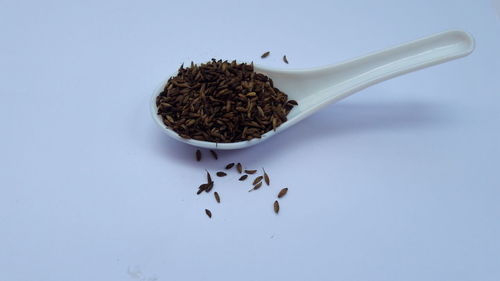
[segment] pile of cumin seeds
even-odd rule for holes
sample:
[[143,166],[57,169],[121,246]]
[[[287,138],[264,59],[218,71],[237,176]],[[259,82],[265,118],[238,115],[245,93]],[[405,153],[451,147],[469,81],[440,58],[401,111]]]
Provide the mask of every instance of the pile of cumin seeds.
[[289,100],[287,95],[274,86],[273,81],[265,75],[254,71],[253,64],[239,63],[212,59],[212,61],[198,65],[191,63],[190,67],[180,66],[177,75],[169,79],[164,89],[156,99],[157,110],[165,125],[172,129],[184,138],[220,143],[229,143],[250,140],[254,138],[259,138],[268,131],[274,130],[287,120],[287,115],[297,102],[293,100]]

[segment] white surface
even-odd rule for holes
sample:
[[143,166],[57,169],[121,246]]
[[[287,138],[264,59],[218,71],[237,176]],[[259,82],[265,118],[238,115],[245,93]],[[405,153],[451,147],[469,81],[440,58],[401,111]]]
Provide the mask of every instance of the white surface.
[[[45,280],[447,280],[500,280],[500,182],[499,178],[500,140],[500,21],[493,1],[310,1],[271,3],[267,1],[154,1],[4,1],[0,1],[0,129],[0,279],[20,281]],[[462,29],[474,35],[477,49],[468,57],[397,78],[375,86],[327,108],[272,139],[250,149],[221,153],[220,161],[212,161],[207,154],[201,164],[193,161],[194,149],[164,136],[151,119],[148,106],[152,89],[183,61],[204,61],[212,57],[260,61],[260,54],[269,49],[272,55],[261,63],[273,67],[313,67],[340,61],[448,29]],[[216,186],[223,200],[218,206],[210,196],[196,197],[195,188],[204,179],[203,168],[215,169],[235,160],[256,168],[264,166],[271,176],[272,187],[248,194],[245,184],[235,183],[232,175]],[[277,217],[271,212],[274,196],[283,185],[290,188]],[[202,210],[212,208],[213,218],[209,221]],[[285,53],[291,65],[285,66],[280,59]]]
[[397,76],[469,55],[474,50],[474,39],[464,31],[446,31],[413,41],[337,64],[314,68],[289,70],[281,68],[270,68],[256,64],[254,70],[259,73],[263,73],[273,80],[275,86],[288,95],[288,99],[297,101],[298,105],[293,108],[287,116],[288,120],[276,129],[263,134],[261,138],[257,138],[247,141],[228,143],[217,143],[183,138],[174,131],[164,124],[162,117],[158,114],[157,99],[164,89],[169,77],[154,90],[151,102],[151,111],[153,119],[167,135],[179,141],[201,148],[228,150],[247,148],[262,142],[291,127],[312,114],[329,105],[370,86]]

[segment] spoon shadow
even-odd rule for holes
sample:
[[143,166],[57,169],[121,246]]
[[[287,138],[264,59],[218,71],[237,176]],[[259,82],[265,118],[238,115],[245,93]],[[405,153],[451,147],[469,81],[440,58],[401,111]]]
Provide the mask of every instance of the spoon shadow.
[[[392,102],[371,102],[342,102],[326,108],[297,124],[292,128],[283,132],[251,149],[246,149],[219,151],[219,159],[223,161],[232,162],[237,159],[246,163],[261,166],[265,159],[292,150],[305,149],[312,139],[329,138],[333,140],[344,136],[362,135],[371,132],[387,132],[404,131],[441,126],[448,121],[441,105],[426,103],[420,101]],[[188,165],[195,163],[194,154],[197,148],[174,140],[155,128],[154,132],[155,148],[158,152],[172,158],[177,162]],[[208,150],[202,149],[204,158],[203,163],[203,168],[220,168],[227,164],[217,161],[208,161],[213,160]]]

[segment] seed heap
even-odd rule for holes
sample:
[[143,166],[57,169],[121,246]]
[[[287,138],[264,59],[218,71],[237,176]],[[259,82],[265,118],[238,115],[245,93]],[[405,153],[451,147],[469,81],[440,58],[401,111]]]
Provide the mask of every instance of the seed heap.
[[297,102],[293,100],[288,100],[288,96],[273,85],[273,81],[266,75],[254,72],[253,64],[239,63],[212,59],[212,61],[199,65],[192,63],[190,67],[180,67],[176,76],[169,79],[164,89],[156,99],[157,110],[165,125],[172,129],[184,138],[221,143],[227,143],[243,141],[259,138],[267,132],[275,129],[287,120],[287,115]]

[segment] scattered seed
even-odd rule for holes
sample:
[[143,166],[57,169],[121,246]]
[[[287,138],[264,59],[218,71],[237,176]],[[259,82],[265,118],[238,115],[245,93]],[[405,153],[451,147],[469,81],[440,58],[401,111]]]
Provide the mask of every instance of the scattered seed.
[[256,170],[245,170],[244,172],[247,174],[254,174],[258,171]]
[[284,188],[279,191],[281,192],[279,192],[277,197],[280,198],[281,198],[287,194],[288,188]]
[[269,56],[270,52],[268,51],[264,53],[261,55],[261,58],[265,58]]
[[198,148],[198,150],[196,150],[196,160],[199,161],[201,160],[202,156],[201,152]]
[[198,189],[197,194],[198,195],[202,193],[202,192],[207,190],[208,187],[209,189],[210,184],[201,184]]
[[261,181],[263,178],[263,176],[257,176],[259,177],[255,178],[254,182],[253,180],[253,185],[257,184],[257,183],[261,182]]
[[257,183],[257,184],[252,187],[254,188],[252,188],[247,192],[250,192],[258,189],[262,186],[262,182],[261,182]]
[[205,190],[207,193],[211,191],[214,185],[214,183],[212,180],[209,184],[208,182],[208,185],[206,189]]
[[268,175],[265,171],[263,167],[264,179],[265,181],[268,186],[270,185],[270,179]]
[[205,210],[206,215],[210,218],[212,217],[212,214],[210,210],[206,209]]
[[253,190],[257,190],[258,189],[262,186],[262,182],[257,183],[255,186],[254,184]]
[[249,175],[244,175],[240,177],[239,180],[240,181],[241,181],[245,180],[248,176]]
[[231,164],[227,164],[225,168],[226,169],[228,170],[232,168],[235,164],[233,163],[229,163]]
[[286,57],[286,55],[283,56],[283,60],[287,65],[289,63]]
[[277,199],[274,203],[274,211],[277,215],[279,213],[280,207],[278,202]]
[[216,203],[220,203],[220,197],[218,193],[216,192],[214,192],[214,196],[216,201],[218,202]]
[[211,155],[212,153],[213,158],[217,160],[218,159],[218,155],[217,154],[214,150],[210,150]]
[[242,167],[241,163],[237,163],[236,168],[237,166],[237,170],[241,175],[242,171]]
[[227,175],[225,172],[220,171],[215,174],[219,177],[223,177]]
[[210,174],[206,169],[207,177],[207,183],[213,182],[212,181],[212,179]]

